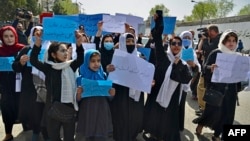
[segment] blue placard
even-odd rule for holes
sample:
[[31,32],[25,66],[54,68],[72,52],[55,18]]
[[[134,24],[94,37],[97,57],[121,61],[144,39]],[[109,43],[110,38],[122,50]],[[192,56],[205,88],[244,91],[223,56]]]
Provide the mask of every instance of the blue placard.
[[[41,50],[38,56],[38,60],[42,62],[44,62],[44,58],[46,51],[46,49],[41,49]],[[31,67],[32,66],[29,60],[27,63],[27,66]],[[30,49],[27,54],[29,56],[29,58],[32,50],[33,49]]]
[[78,15],[53,15],[53,18],[59,18],[68,19],[74,21],[78,23],[79,22],[79,18]]
[[151,49],[149,48],[140,47],[136,49],[142,54],[142,55],[146,57],[146,60],[149,61],[149,60]]
[[0,71],[13,71],[12,66],[13,61],[14,63],[14,57],[0,57]]
[[194,61],[194,53],[193,48],[190,48],[186,49],[182,49],[182,52],[181,59],[185,61]]
[[85,33],[89,36],[95,36],[98,30],[97,25],[99,21],[102,21],[103,14],[97,14],[91,15],[79,14],[79,25],[83,25],[84,27]]
[[97,96],[110,96],[109,91],[111,89],[112,85],[112,81],[108,80],[92,80],[84,78],[81,78],[81,85],[83,89],[82,98]]
[[44,18],[43,21],[43,40],[58,41],[60,42],[75,43],[75,30],[79,29],[78,28],[78,23],[75,21],[68,18]]
[[[175,26],[176,22],[176,17],[163,17],[164,23],[164,27],[163,34],[170,34],[174,33]],[[151,19],[151,30],[155,25],[155,23],[153,17]]]

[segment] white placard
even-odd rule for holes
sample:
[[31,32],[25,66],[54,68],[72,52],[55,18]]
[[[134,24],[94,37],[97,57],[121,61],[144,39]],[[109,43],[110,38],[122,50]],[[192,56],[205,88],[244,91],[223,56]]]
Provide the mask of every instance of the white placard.
[[110,32],[120,33],[124,33],[125,31],[125,27],[126,17],[120,16],[107,15],[103,15],[103,31]]
[[248,73],[250,69],[250,58],[246,56],[242,56],[234,54],[218,53],[217,56],[215,65],[219,66],[214,69],[214,70],[211,81],[213,82],[226,83],[235,83],[248,80],[247,79]]
[[148,62],[143,59],[136,56],[123,51],[117,49],[114,53],[112,61],[112,63],[115,67],[115,71],[109,73],[108,79],[112,80],[113,82],[114,83],[131,88],[137,90],[145,92],[150,93],[151,89],[151,86],[154,74],[155,69],[154,65]]

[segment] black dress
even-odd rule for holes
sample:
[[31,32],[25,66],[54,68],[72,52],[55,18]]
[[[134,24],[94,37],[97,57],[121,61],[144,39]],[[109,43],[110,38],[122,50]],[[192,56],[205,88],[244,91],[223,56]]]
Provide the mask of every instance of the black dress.
[[179,124],[179,113],[180,107],[179,103],[180,97],[180,90],[181,84],[187,84],[191,79],[187,66],[183,65],[181,61],[177,64],[173,64],[173,68],[170,77],[173,80],[180,82],[174,92],[172,96],[168,107],[166,108],[159,105],[156,101],[157,96],[163,82],[165,74],[171,62],[169,60],[162,44],[162,37],[161,39],[163,27],[163,21],[157,21],[162,23],[156,23],[156,27],[151,31],[155,42],[156,60],[156,66],[154,78],[156,84],[152,88],[151,92],[148,96],[145,107],[144,118],[144,129],[145,133],[150,133],[151,137],[152,137],[158,140],[169,141],[180,141]]
[[129,95],[129,89],[130,88],[115,84],[112,86],[116,89],[116,93],[114,97],[111,102],[110,102],[113,125],[113,137],[115,141],[134,141],[136,138],[138,134],[142,132],[143,117],[144,101],[144,96],[142,92],[138,102],[134,101],[134,99],[130,98]]
[[22,66],[20,62],[20,59],[22,55],[27,54],[27,53],[30,48],[26,47],[28,48],[23,48],[20,52],[12,65],[12,67],[14,71],[22,74],[21,92],[20,96],[19,111],[19,120],[28,127],[26,128],[31,128],[31,125],[33,125],[34,113],[34,107],[36,99],[37,94],[35,88],[33,81],[32,71],[32,67],[28,67],[27,65]]

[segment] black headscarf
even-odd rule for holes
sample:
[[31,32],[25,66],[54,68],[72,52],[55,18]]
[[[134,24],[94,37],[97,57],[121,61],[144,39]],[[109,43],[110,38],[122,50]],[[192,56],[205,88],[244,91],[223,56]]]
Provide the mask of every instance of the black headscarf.
[[108,35],[104,35],[101,42],[101,47],[100,52],[102,56],[101,58],[101,62],[104,72],[106,72],[106,66],[109,64],[111,64],[112,59],[114,52],[114,50],[113,49],[109,50],[106,50],[104,46],[104,42],[105,38],[110,37],[113,39],[113,36],[110,34],[106,34]]

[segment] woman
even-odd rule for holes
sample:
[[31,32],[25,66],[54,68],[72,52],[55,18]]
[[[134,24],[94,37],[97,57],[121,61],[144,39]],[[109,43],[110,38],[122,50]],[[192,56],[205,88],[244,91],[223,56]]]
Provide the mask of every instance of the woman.
[[[199,135],[201,134],[203,126],[209,127],[214,130],[214,134],[212,138],[212,140],[217,141],[221,141],[220,136],[222,133],[223,129],[223,125],[227,124],[232,125],[234,120],[235,111],[237,96],[238,91],[241,89],[237,87],[237,83],[215,83],[211,82],[211,78],[214,70],[217,65],[215,64],[217,53],[237,54],[236,51],[238,38],[237,34],[233,31],[231,30],[227,30],[221,35],[218,47],[218,49],[213,50],[209,55],[209,56],[205,65],[206,80],[205,85],[206,83],[206,89],[212,88],[224,94],[223,104],[219,107],[212,106],[207,103],[206,102],[206,107],[201,117],[199,118],[198,123],[196,130],[196,134]],[[223,136],[222,134],[222,138],[223,140]]]
[[180,141],[179,122],[179,108],[180,98],[183,90],[184,84],[188,84],[191,78],[187,65],[180,58],[182,47],[182,41],[180,37],[173,37],[170,41],[170,46],[166,54],[163,47],[162,40],[163,22],[162,11],[156,11],[154,18],[156,23],[154,27],[151,32],[155,42],[156,60],[156,68],[154,77],[155,85],[153,86],[146,102],[144,116],[144,139],[148,141]]
[[[136,140],[138,133],[142,132],[143,108],[144,110],[144,95],[140,92],[127,87],[116,84],[113,85],[116,91],[116,95],[115,95],[110,103],[113,125],[113,136],[115,141],[132,141]],[[134,36],[130,33],[125,33],[121,35],[120,34],[119,43],[119,49],[126,52],[136,56],[138,56],[137,53],[136,45]],[[115,70],[115,66],[111,64],[107,66],[107,71],[110,72]]]
[[[31,29],[30,37],[30,47],[26,47],[21,50],[13,64],[12,64],[14,71],[19,72],[22,74],[22,89],[20,97],[20,104],[19,117],[21,121],[25,123],[33,130],[32,141],[36,141],[40,138],[39,137],[40,130],[42,130],[42,133],[45,140],[48,140],[48,136],[46,128],[44,127],[41,128],[41,122],[43,115],[43,111],[46,98],[45,78],[44,74],[40,71],[28,64],[29,60],[29,55],[34,45],[35,40],[35,36],[34,33],[38,30],[42,30],[42,26],[36,26]],[[45,51],[49,45],[49,41],[43,41],[42,47]],[[40,61],[44,61],[44,57],[43,59]]]
[[[60,117],[56,119],[52,116],[53,114],[48,115],[49,111],[53,111],[53,108],[49,109],[51,105],[59,104],[64,107],[66,107],[71,111],[78,110],[78,108],[75,97],[76,89],[75,76],[75,72],[79,66],[83,63],[83,55],[84,51],[82,47],[82,36],[77,30],[76,32],[77,50],[76,48],[77,55],[77,59],[73,60],[68,60],[68,55],[67,48],[66,44],[60,43],[53,43],[49,46],[47,56],[44,63],[38,60],[38,55],[41,50],[41,29],[35,32],[36,38],[35,44],[31,52],[31,56],[30,60],[32,65],[44,73],[46,77],[45,81],[47,92],[46,102],[45,107],[45,115],[47,115],[47,128],[49,136],[52,141],[56,141],[60,140],[60,128],[63,127],[64,135],[64,141],[74,141],[75,127],[75,122],[74,118],[66,121],[60,121]],[[64,112],[62,111],[66,108],[62,109],[59,109],[59,114]],[[76,114],[72,114],[69,116],[74,115]]]
[[184,130],[185,112],[185,107],[187,91],[190,91],[190,86],[191,88],[193,99],[197,99],[196,88],[197,84],[195,82],[199,81],[198,80],[199,72],[201,71],[201,67],[199,63],[195,52],[193,49],[192,43],[193,37],[191,32],[187,31],[183,31],[180,35],[180,36],[182,40],[182,51],[187,49],[191,49],[193,52],[193,60],[186,60],[187,63],[189,67],[189,69],[192,75],[192,79],[190,84],[186,85],[186,89],[182,94],[180,106],[180,131],[182,131]]
[[[20,93],[15,91],[16,86],[15,81],[16,83],[16,73],[12,71],[1,71],[0,74],[0,84],[1,102],[1,106],[2,116],[4,124],[5,132],[6,135],[3,141],[9,141],[13,140],[12,130],[14,122],[17,120],[18,114],[19,95]],[[0,57],[12,57],[14,58],[18,53],[24,46],[25,45],[19,44],[18,43],[18,37],[15,29],[11,26],[5,26],[0,29],[0,39],[2,42],[2,47],[0,47]]]

